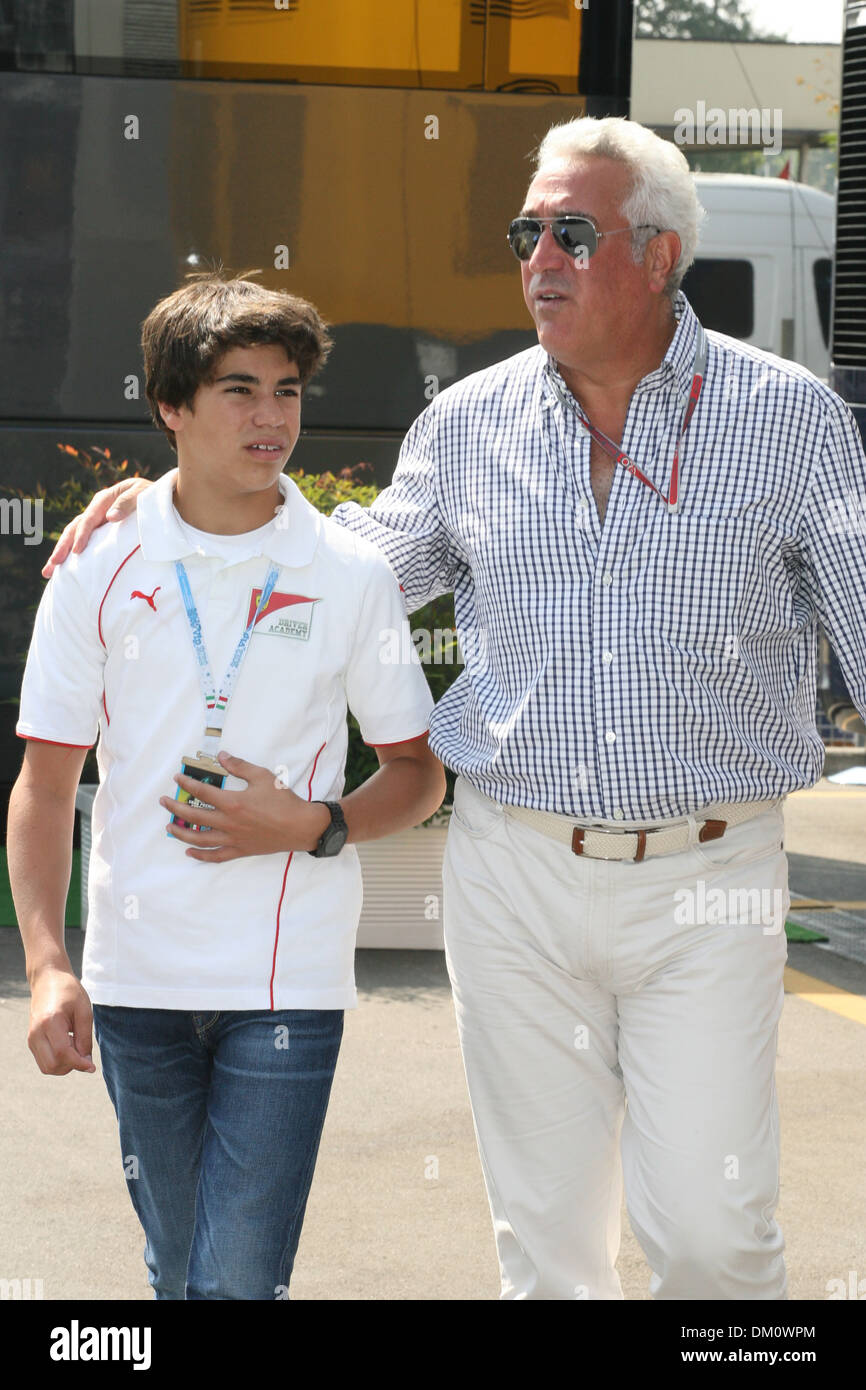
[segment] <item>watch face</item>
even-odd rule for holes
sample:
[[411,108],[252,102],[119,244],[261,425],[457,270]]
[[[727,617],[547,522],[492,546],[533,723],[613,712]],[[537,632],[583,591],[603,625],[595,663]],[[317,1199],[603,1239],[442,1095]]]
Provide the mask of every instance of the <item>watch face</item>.
[[346,841],[348,831],[345,825],[339,826],[331,824],[324,832],[320,842],[320,852],[323,857],[333,857],[341,851]]
[[334,857],[341,851],[347,839],[348,829],[339,803],[325,802],[331,816],[331,822],[321,836],[317,848],[313,851],[314,857]]

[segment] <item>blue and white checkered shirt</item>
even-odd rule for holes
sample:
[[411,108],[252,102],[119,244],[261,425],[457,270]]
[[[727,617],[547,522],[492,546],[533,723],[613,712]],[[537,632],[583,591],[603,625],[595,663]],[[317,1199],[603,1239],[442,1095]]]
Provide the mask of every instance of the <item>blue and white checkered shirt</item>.
[[[539,345],[443,390],[415,422],[405,440],[393,481],[368,510],[343,503],[333,517],[380,545],[403,586],[409,612],[452,588],[465,668],[435,708],[430,745],[446,764],[498,801],[615,824],[680,817],[711,804],[771,799],[813,784],[822,775],[823,745],[814,725],[818,619],[834,645],[854,703],[866,718],[866,459],[852,415],[840,398],[803,368],[711,331],[706,381],[681,448],[680,509],[676,514],[622,466],[616,469],[602,527],[590,485],[590,441],[554,363]],[[621,446],[665,495],[693,372],[698,319],[680,292],[677,330],[661,365],[640,381],[631,400]]]

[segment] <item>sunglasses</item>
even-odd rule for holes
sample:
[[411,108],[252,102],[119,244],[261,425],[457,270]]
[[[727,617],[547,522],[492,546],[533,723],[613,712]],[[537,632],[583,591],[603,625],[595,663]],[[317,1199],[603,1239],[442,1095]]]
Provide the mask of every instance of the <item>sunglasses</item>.
[[572,257],[576,257],[583,252],[588,258],[593,256],[597,250],[599,241],[604,237],[637,230],[652,229],[656,235],[662,230],[650,223],[601,233],[593,221],[586,216],[565,215],[553,218],[518,217],[512,221],[508,229],[507,238],[513,252],[520,261],[528,261],[533,254],[545,226],[549,226],[557,245]]

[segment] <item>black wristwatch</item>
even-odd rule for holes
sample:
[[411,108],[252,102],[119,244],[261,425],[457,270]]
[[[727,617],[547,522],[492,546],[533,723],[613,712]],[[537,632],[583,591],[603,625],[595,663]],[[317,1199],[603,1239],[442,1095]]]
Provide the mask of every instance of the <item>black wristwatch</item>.
[[348,829],[340,804],[336,802],[316,802],[328,807],[331,818],[331,822],[324,831],[315,849],[310,852],[313,857],[332,857],[338,855],[347,841]]

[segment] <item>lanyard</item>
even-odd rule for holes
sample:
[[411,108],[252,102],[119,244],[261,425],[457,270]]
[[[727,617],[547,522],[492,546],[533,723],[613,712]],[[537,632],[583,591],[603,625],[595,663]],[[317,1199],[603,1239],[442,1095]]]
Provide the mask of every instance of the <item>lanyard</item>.
[[698,323],[692,382],[672,465],[669,496],[665,496],[642,471],[608,436],[591,424],[573,398],[570,403],[555,381],[551,383],[563,405],[574,404],[578,417],[591,436],[608,455],[657,494],[666,505],[669,512],[677,512],[679,503],[679,489],[678,482],[680,446],[693,414],[699,398],[705,375],[708,351],[708,341],[703,326]]
[[238,642],[224,677],[218,694],[202,635],[201,623],[192,594],[185,566],[178,560],[174,564],[190,627],[193,645],[198,664],[201,685],[209,718],[205,733],[204,752],[217,752],[225,720],[226,710],[258,615],[266,607],[279,576],[279,566],[271,563],[262,591],[252,615]]

